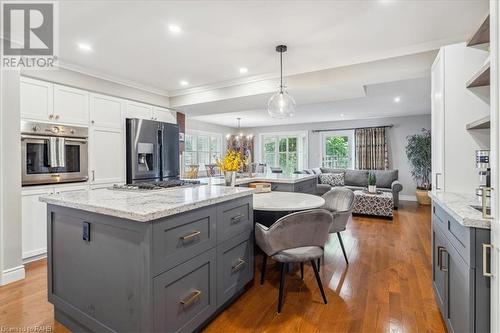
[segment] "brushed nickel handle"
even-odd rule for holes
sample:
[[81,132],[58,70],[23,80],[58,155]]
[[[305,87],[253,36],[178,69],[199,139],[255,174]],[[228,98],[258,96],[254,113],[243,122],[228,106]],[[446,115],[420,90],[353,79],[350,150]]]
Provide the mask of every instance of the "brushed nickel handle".
[[239,258],[238,261],[238,263],[232,266],[232,271],[235,272],[236,272],[243,268],[243,266],[247,263],[241,258]]
[[493,219],[493,217],[491,214],[491,206],[490,209],[490,213],[488,213],[488,206],[487,202],[488,198],[488,194],[489,194],[491,198],[491,191],[494,189],[490,187],[484,187],[482,193],[482,217],[486,219]]
[[95,124],[95,121],[93,120],[91,120],[91,124]]
[[441,250],[445,248],[441,246],[438,246],[437,249],[437,255],[438,267],[441,271],[441,258],[442,260],[441,254]]
[[490,252],[493,247],[491,244],[487,244],[483,243],[482,245],[482,249],[483,269],[483,276],[488,277],[493,277],[493,275],[492,273],[487,271],[487,252],[489,248],[490,250]]
[[438,255],[440,260],[437,262],[440,262],[440,266],[439,267],[441,271],[445,272],[449,271],[448,270],[446,266],[444,266],[444,262],[442,256],[443,253],[447,253],[445,247],[439,246],[438,249]]
[[241,221],[241,219],[245,216],[242,214],[238,214],[238,215],[231,217],[231,223],[237,223]]
[[186,235],[180,237],[181,240],[187,240],[192,238],[201,234],[201,231],[194,231]]
[[92,181],[95,181],[95,170],[92,170]]
[[189,305],[193,303],[196,300],[202,295],[202,291],[198,290],[196,290],[190,294],[191,295],[184,299],[179,300],[181,301],[179,302],[184,305]]

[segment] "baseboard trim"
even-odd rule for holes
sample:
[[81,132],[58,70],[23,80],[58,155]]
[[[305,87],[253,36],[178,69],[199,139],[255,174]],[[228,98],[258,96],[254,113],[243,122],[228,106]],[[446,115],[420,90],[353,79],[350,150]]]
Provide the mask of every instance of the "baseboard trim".
[[25,270],[24,265],[23,265],[12,268],[3,271],[0,277],[0,285],[5,285],[25,278]]
[[399,197],[401,201],[412,201],[416,202],[417,201],[416,196],[412,195],[400,195]]
[[29,257],[23,258],[23,264],[25,265],[29,263],[43,259],[45,259],[47,256],[46,252],[35,255]]
[[45,256],[46,258],[47,250],[45,246],[44,248],[42,248],[30,251],[25,252],[24,251],[22,255],[23,257],[23,264],[44,258]]

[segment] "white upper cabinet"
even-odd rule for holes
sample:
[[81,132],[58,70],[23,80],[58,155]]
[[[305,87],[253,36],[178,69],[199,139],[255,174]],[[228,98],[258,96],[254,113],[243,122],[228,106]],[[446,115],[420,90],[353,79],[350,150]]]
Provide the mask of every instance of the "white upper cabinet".
[[158,120],[156,121],[171,123],[175,124],[177,123],[177,119],[176,112],[172,111],[169,110],[164,108],[154,107],[153,110],[153,120]]
[[94,127],[113,128],[119,129],[123,128],[122,118],[122,114],[125,102],[119,99],[103,95],[95,94],[90,94],[90,125]]
[[140,103],[136,102],[127,102],[127,105],[125,114],[125,118],[135,118],[151,120],[153,117],[153,107],[150,105]]
[[436,58],[432,66],[431,73],[431,98],[432,116],[431,120],[432,134],[432,190],[444,190],[444,139],[445,126],[444,121],[445,117],[444,92],[444,49],[441,49]]
[[35,120],[48,121],[53,114],[53,84],[43,81],[36,80],[24,77],[22,77],[20,83],[20,91],[21,97],[20,101],[21,115],[22,118]]
[[89,107],[89,93],[86,91],[65,86],[54,84],[54,100],[53,121],[68,124],[75,124],[88,125]]

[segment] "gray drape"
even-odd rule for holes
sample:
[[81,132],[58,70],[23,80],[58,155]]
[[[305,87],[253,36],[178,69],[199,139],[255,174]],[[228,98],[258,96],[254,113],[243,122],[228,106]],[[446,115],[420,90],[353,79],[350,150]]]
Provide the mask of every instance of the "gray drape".
[[383,170],[388,169],[389,165],[387,150],[386,129],[385,127],[378,127],[376,128],[361,128],[355,130],[355,143],[356,165],[356,169],[371,170]]

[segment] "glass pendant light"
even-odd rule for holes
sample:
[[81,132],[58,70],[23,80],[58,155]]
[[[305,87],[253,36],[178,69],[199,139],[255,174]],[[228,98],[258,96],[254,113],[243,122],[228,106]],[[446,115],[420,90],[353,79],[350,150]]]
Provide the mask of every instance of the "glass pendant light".
[[270,98],[268,102],[268,112],[271,117],[280,119],[287,118],[292,116],[295,110],[296,104],[293,98],[284,90],[283,80],[282,59],[283,53],[287,51],[287,45],[278,45],[275,50],[280,53],[280,87],[279,91]]

